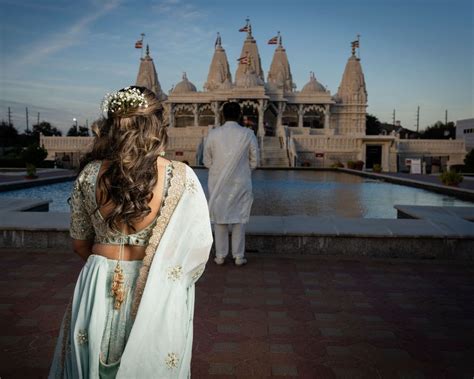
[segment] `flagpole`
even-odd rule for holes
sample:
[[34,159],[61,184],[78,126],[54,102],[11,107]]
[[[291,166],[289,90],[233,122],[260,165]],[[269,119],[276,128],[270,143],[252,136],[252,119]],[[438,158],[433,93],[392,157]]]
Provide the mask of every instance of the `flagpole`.
[[143,42],[145,34],[143,33],[141,33],[141,43],[142,41],[141,46],[141,59],[143,59]]
[[360,34],[357,34],[358,48],[358,58],[360,61]]

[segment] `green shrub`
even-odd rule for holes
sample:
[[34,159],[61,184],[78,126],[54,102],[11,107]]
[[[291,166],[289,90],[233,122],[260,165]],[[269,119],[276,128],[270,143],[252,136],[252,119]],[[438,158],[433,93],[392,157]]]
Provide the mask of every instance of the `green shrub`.
[[446,171],[441,174],[440,177],[441,180],[444,185],[452,186],[456,186],[462,182],[463,181],[463,177],[461,174],[454,171]]
[[30,179],[34,179],[38,177],[36,174],[37,170],[36,171],[36,166],[32,164],[27,163],[26,165],[27,173],[26,178]]
[[357,170],[362,170],[364,166],[364,162],[360,160],[358,160],[354,162],[354,169]]
[[379,173],[382,172],[382,166],[379,164],[374,164],[373,167],[373,172]]
[[347,163],[347,168],[352,169],[356,168],[355,167],[355,162],[351,160],[350,159]]
[[344,166],[342,162],[339,161],[334,163],[329,167],[334,168],[344,168]]

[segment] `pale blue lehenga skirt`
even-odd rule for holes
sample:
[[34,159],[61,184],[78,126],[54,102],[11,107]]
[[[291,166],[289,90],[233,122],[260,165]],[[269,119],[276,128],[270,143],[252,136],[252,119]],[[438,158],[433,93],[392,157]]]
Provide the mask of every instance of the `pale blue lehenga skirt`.
[[[120,361],[133,325],[133,319],[131,315],[132,300],[142,262],[141,260],[127,261],[121,261],[121,266],[124,274],[125,298],[119,309],[114,309],[114,299],[111,295],[111,286],[117,261],[98,255],[92,254],[88,259],[83,268],[77,281],[73,300],[73,306],[77,311],[72,332],[78,349],[76,353],[68,354],[64,362],[61,357],[63,345],[59,342],[65,338],[66,329],[64,331],[66,315],[62,323],[58,342],[56,346],[49,378],[66,377],[76,377],[76,365],[81,366],[82,377],[88,377],[90,373],[97,373],[100,378],[115,378],[120,366]],[[89,355],[88,343],[95,334],[100,341],[100,351],[95,359]],[[96,368],[88,366],[96,364]],[[80,357],[80,364],[77,359]]]
[[125,299],[121,306],[118,310],[114,309],[114,299],[110,294],[110,290],[114,272],[117,262],[116,260],[107,259],[108,265],[108,271],[106,289],[106,297],[105,299],[107,312],[104,331],[101,344],[101,351],[99,363],[99,370],[100,378],[114,378],[118,370],[120,363],[120,358],[123,352],[131,330],[133,325],[133,321],[130,314],[133,294],[140,268],[142,264],[142,260],[126,261],[121,261],[121,265],[124,275],[124,283],[126,292]]

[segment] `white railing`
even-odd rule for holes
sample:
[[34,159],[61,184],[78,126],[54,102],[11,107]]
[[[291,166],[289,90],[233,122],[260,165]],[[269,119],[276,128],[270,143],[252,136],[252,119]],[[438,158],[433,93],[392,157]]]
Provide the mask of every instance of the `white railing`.
[[398,145],[398,151],[405,153],[415,152],[420,154],[423,153],[431,154],[436,153],[442,153],[446,154],[453,153],[459,153],[461,154],[466,152],[465,143],[463,140],[432,140],[424,139],[412,140],[408,139],[406,140],[399,140]]
[[290,162],[290,167],[296,167],[296,161],[297,163],[298,156],[294,141],[292,137],[290,135],[288,142],[288,154]]
[[330,136],[308,135],[307,136],[301,135],[293,135],[292,138],[294,140],[297,150],[314,151],[322,151],[326,150],[337,151],[353,151],[359,149],[358,145],[357,138],[353,137],[343,136]]

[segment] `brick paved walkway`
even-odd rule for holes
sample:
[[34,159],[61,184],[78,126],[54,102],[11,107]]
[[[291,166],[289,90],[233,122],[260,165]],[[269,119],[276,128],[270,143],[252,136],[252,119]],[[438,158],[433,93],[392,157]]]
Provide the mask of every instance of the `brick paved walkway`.
[[[239,268],[229,264],[219,268],[211,262],[197,287],[192,378],[255,378],[278,377],[324,378],[472,378],[474,371],[474,267],[466,264],[422,261],[380,260],[343,260],[302,257],[285,258],[249,255],[249,265]],[[0,251],[0,331],[0,378],[44,377],[47,373],[61,318],[81,265],[76,256],[60,253]]]

